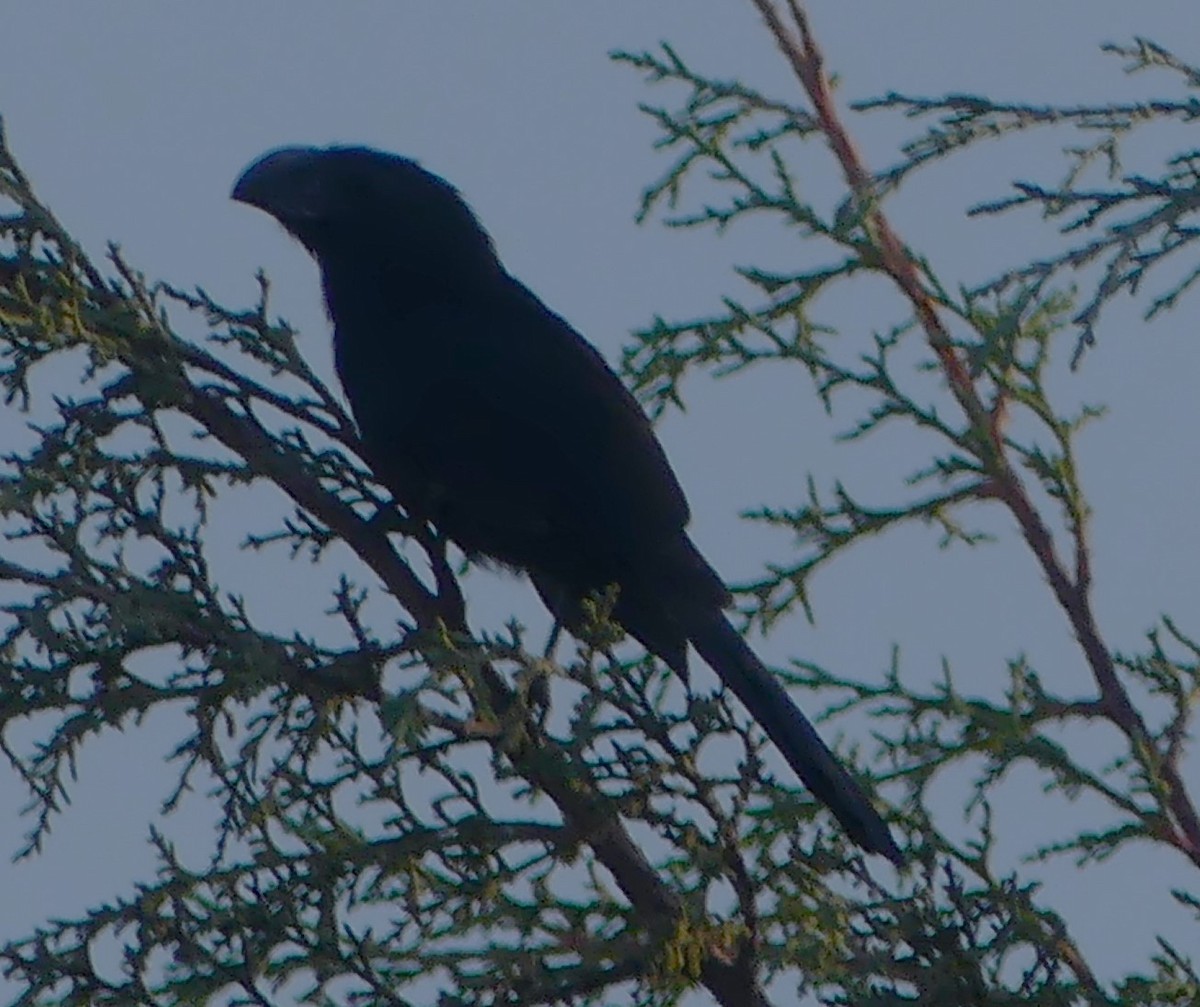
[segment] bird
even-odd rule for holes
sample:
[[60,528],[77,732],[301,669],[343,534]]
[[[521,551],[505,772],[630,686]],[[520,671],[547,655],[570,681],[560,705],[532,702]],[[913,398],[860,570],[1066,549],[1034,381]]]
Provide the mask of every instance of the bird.
[[362,146],[291,146],[270,150],[248,166],[235,182],[231,199],[266,212],[307,249],[319,267],[325,304],[332,325],[335,368],[361,437],[363,459],[409,517],[430,524],[468,556],[526,573],[558,624],[577,631],[585,620],[585,602],[600,592],[613,591],[612,619],[685,680],[690,644],[745,706],[812,794],[833,813],[853,842],[900,865],[905,860],[886,823],[791,698],[726,617],[732,594],[687,534],[690,508],[657,434],[639,403],[593,345],[505,269],[489,234],[456,188],[411,158]]

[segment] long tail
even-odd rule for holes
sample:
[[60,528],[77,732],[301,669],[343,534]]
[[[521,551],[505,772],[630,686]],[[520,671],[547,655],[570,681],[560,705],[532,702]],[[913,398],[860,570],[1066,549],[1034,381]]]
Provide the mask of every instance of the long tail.
[[773,674],[765,667],[719,610],[689,619],[687,628],[692,642],[698,652],[742,702],[812,793],[828,807],[854,841],[866,850],[882,854],[899,866],[905,861],[886,824],[874,809],[859,786],[837,760]]

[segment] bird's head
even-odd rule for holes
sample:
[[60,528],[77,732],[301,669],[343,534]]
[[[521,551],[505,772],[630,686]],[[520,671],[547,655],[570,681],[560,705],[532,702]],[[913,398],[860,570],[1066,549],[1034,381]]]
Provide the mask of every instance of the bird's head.
[[266,211],[307,247],[325,269],[335,260],[367,262],[434,275],[457,275],[461,278],[480,268],[490,271],[498,268],[490,238],[456,190],[449,183],[407,158],[364,147],[285,147],[268,152],[249,166],[236,181],[231,198]]

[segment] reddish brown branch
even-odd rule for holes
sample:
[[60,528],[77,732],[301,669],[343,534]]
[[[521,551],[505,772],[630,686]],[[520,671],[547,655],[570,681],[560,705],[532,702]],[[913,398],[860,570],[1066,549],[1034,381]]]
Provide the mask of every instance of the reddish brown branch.
[[864,211],[864,223],[876,247],[882,269],[894,281],[910,304],[944,373],[949,388],[972,429],[981,434],[980,453],[992,479],[988,495],[1006,504],[1071,624],[1095,678],[1106,715],[1125,734],[1150,778],[1159,777],[1166,785],[1166,804],[1174,824],[1167,839],[1200,867],[1200,817],[1185,788],[1175,760],[1163,756],[1117,674],[1112,657],[1095,624],[1090,601],[1090,560],[1085,528],[1079,521],[1074,529],[1075,579],[1057,554],[1051,532],[1031,500],[1006,451],[1002,435],[1002,411],[995,413],[983,403],[964,361],[937,312],[936,302],[921,281],[918,266],[876,203],[873,180],[839,116],[824,68],[824,59],[799,0],[786,0],[794,27],[787,25],[771,0],[752,0],[809,98],[822,131],[840,165],[847,184]]

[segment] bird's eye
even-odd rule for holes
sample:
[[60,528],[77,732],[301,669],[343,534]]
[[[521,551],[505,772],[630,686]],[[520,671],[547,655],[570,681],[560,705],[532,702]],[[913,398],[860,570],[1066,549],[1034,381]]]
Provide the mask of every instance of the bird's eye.
[[372,178],[361,176],[350,178],[343,190],[343,198],[346,206],[351,208],[370,207],[378,204],[379,194],[379,189]]

